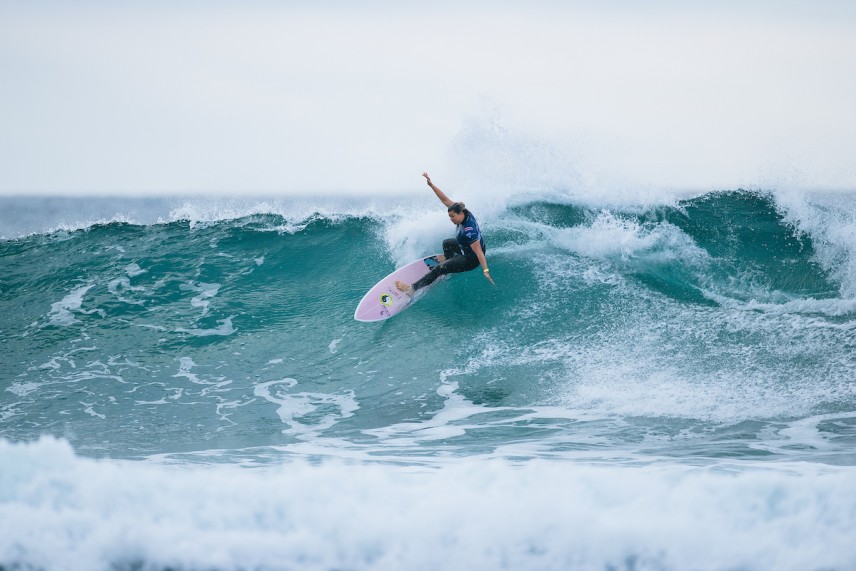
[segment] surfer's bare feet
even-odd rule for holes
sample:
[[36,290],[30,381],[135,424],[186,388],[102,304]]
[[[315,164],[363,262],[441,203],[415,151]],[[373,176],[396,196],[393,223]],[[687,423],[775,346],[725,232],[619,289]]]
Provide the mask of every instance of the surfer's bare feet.
[[397,289],[408,295],[412,296],[413,290],[412,286],[403,282],[399,280],[396,280],[396,285]]

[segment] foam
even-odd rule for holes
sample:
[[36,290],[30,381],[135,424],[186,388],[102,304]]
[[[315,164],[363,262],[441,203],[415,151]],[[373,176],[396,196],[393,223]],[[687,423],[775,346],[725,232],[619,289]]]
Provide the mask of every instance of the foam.
[[552,242],[562,248],[577,254],[593,258],[629,258],[644,252],[655,257],[662,263],[670,262],[679,259],[691,261],[707,260],[707,254],[693,243],[692,239],[675,226],[665,222],[650,226],[625,218],[608,211],[601,211],[589,225],[557,230],[553,233]]
[[[818,314],[833,317],[841,317],[856,313],[856,299],[846,299],[836,298],[826,299],[804,298],[793,299],[777,303],[771,303],[752,299],[746,302],[741,302],[706,290],[704,294],[709,298],[726,307],[748,311],[760,311],[773,314]],[[819,326],[847,329],[855,328],[856,324],[852,325],[818,322]]]
[[[140,286],[133,286],[132,287],[130,277],[134,277],[129,273],[129,277],[122,276],[111,280],[108,284],[108,291],[116,297],[118,301],[134,305],[144,305],[144,301],[137,301],[129,299],[122,295],[123,292],[134,292],[145,291],[145,288]],[[139,275],[146,272],[141,270],[133,275]],[[140,269],[138,265],[136,269]]]
[[[538,378],[542,403],[553,403],[573,411],[612,417],[678,418],[727,424],[749,420],[771,420],[812,415],[839,402],[851,403],[852,360],[847,357],[846,339],[856,325],[851,321],[830,320],[822,313],[838,315],[848,310],[850,303],[839,299],[825,302],[796,301],[782,304],[733,303],[712,307],[674,301],[609,270],[607,262],[542,253],[532,258],[539,287],[530,297],[539,301],[510,309],[505,317],[509,325],[498,324],[475,340],[481,350],[468,357],[465,371],[480,378]],[[589,297],[589,288],[604,284],[610,289],[594,299],[603,299],[600,324],[583,330],[572,325],[563,330],[557,320],[575,316],[566,298],[569,291],[584,304]],[[653,311],[636,311],[650,306]],[[522,392],[515,383],[513,392]]]
[[278,406],[277,414],[286,426],[282,433],[303,437],[314,436],[332,427],[341,420],[352,416],[360,408],[352,391],[342,394],[332,394],[309,392],[295,392],[291,390],[299,383],[293,377],[256,384],[254,388],[254,394]]
[[135,277],[149,272],[143,269],[136,263],[132,263],[125,266],[125,271],[129,277]]
[[34,391],[38,390],[40,386],[36,383],[28,381],[26,382],[16,382],[11,384],[6,390],[20,397],[23,397]]
[[[817,451],[817,453],[836,452],[839,446],[835,441],[839,438],[846,441],[846,437],[834,434],[828,431],[821,431],[819,426],[823,423],[835,423],[839,425],[846,423],[846,434],[852,435],[856,426],[856,412],[839,412],[841,413],[812,416],[791,421],[784,424],[777,432],[778,439],[774,438],[766,438],[763,443],[756,443],[754,447],[783,455],[793,454],[795,450],[808,448]],[[846,442],[844,444],[852,455],[853,449]]]
[[189,282],[178,287],[183,291],[191,291],[200,294],[191,298],[191,306],[202,309],[201,317],[208,314],[210,303],[210,299],[216,296],[222,284],[216,283],[199,283]]
[[405,217],[386,223],[383,230],[383,237],[388,250],[392,254],[397,265],[402,265],[428,255],[442,253],[442,241],[454,234],[454,227],[450,223],[448,217],[441,207]]
[[393,196],[380,198],[371,196],[353,197],[321,196],[313,198],[250,198],[232,199],[220,197],[212,197],[185,201],[180,206],[172,208],[167,215],[160,218],[161,223],[184,221],[192,228],[202,227],[226,221],[247,219],[245,223],[257,223],[257,217],[274,217],[261,226],[271,231],[293,234],[301,231],[314,221],[325,220],[335,223],[354,218],[366,218],[382,220],[391,220],[410,217],[419,212],[424,212],[425,196]]
[[90,284],[76,288],[66,295],[62,300],[51,305],[51,310],[48,316],[50,320],[50,325],[63,326],[70,326],[78,321],[74,316],[74,312],[89,313],[81,310],[85,294],[95,286]]
[[[437,390],[438,394],[444,398],[442,409],[433,414],[431,418],[425,421],[400,423],[375,429],[363,430],[365,434],[374,436],[382,440],[385,447],[411,447],[421,442],[441,440],[460,436],[466,433],[466,427],[460,426],[459,422],[486,411],[486,407],[474,405],[457,393],[458,384],[454,382],[444,382]],[[446,371],[443,377],[454,373],[454,371]]]
[[775,193],[777,207],[782,211],[786,222],[792,225],[797,232],[806,234],[811,237],[816,259],[827,272],[839,283],[842,297],[849,299],[856,299],[856,193],[808,193],[785,189]]
[[641,468],[550,462],[459,461],[431,469],[333,461],[313,465],[297,460],[262,470],[220,465],[169,466],[79,458],[65,441],[44,438],[31,444],[0,443],[0,565],[45,568],[61,571],[133,567],[242,569],[259,568],[399,570],[460,569],[577,569],[632,568],[672,570],[702,567],[713,569],[847,569],[856,566],[851,533],[856,521],[856,468],[791,464],[737,469],[731,465],[710,468],[664,465]]
[[232,319],[236,316],[232,315],[222,320],[216,320],[220,324],[218,327],[205,329],[199,328],[188,329],[186,328],[179,328],[175,330],[176,332],[183,333],[199,337],[218,336],[227,336],[231,335],[237,331],[232,322]]
[[[293,197],[240,197],[208,196],[147,199],[73,197],[7,198],[8,208],[0,211],[5,215],[0,220],[2,239],[19,239],[42,234],[62,236],[99,226],[121,224],[137,226],[185,223],[193,230],[225,222],[243,220],[245,224],[255,224],[257,229],[292,234],[301,231],[314,221],[327,220],[336,223],[353,218],[364,218],[390,220],[409,217],[426,211],[426,205],[432,200],[421,190],[405,196],[389,196],[377,197],[369,195],[354,197],[339,196]],[[41,209],[37,215],[19,219],[15,216],[23,207]],[[91,212],[91,216],[81,216],[80,212]],[[121,252],[120,247],[110,246]],[[414,187],[419,182],[414,178]]]
[[197,366],[191,357],[179,357],[179,372],[173,375],[174,378],[178,378],[182,377],[187,379],[194,384],[209,384],[205,381],[200,380],[196,374],[191,372],[192,369]]

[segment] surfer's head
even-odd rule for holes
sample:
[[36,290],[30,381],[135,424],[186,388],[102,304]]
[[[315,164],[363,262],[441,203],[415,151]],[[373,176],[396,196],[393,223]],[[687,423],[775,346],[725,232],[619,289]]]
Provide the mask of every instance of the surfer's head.
[[463,222],[469,214],[469,212],[466,208],[464,202],[455,202],[449,206],[447,210],[450,220],[457,225],[463,223]]

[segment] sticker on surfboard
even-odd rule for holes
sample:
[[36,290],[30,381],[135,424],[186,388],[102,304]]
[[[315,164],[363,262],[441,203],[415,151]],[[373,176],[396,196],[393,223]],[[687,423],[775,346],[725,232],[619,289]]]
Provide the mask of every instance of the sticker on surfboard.
[[385,320],[402,311],[409,306],[412,300],[409,295],[398,290],[396,283],[397,279],[411,285],[429,273],[431,269],[439,263],[438,255],[432,255],[412,262],[396,270],[381,280],[367,292],[358,305],[355,311],[354,318],[359,321],[369,322]]

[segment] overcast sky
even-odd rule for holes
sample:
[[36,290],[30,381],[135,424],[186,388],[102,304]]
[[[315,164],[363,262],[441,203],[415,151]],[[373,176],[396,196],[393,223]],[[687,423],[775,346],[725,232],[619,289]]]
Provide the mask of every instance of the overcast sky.
[[386,2],[41,2],[0,0],[0,193],[113,194],[212,192],[238,193],[397,192],[412,186],[422,169],[451,174],[463,168],[544,170],[536,176],[562,184],[562,172],[574,171],[590,184],[655,185],[680,189],[795,186],[856,189],[856,9],[853,2],[713,2],[702,8],[697,2]]

